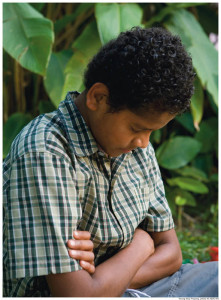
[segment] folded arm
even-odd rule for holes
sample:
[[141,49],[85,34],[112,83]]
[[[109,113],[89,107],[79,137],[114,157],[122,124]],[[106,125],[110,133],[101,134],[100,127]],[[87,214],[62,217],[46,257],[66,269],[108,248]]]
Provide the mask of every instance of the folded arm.
[[129,288],[137,289],[145,286],[154,282],[170,275],[177,271],[180,267],[182,263],[182,255],[179,243],[174,229],[163,232],[154,232],[150,233],[151,236],[154,242],[155,250],[154,254],[148,258],[138,271],[131,282]]
[[132,243],[112,257],[103,263],[96,267],[94,274],[91,276],[87,271],[83,270],[68,273],[47,275],[46,277],[52,296],[63,297],[117,297],[122,295],[127,288],[134,276],[143,264],[154,251],[154,247],[153,242],[149,235],[141,229],[136,229]]

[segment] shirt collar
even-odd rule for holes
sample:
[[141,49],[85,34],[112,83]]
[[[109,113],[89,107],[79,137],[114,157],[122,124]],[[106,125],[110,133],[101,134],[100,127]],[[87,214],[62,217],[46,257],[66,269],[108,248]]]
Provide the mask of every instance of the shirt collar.
[[66,96],[65,100],[61,102],[58,108],[58,113],[65,131],[70,147],[74,154],[81,157],[84,156],[88,156],[93,154],[99,150],[96,142],[89,128],[83,118],[75,103],[75,98],[80,94],[75,91],[73,92],[69,92]]

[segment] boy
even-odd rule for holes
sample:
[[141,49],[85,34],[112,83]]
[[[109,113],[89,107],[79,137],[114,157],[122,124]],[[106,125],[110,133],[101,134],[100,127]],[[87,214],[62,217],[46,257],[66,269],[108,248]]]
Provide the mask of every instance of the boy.
[[[145,29],[136,28],[122,34],[102,48],[89,64],[85,77],[85,91],[80,94],[76,92],[69,93],[56,112],[39,116],[23,129],[14,141],[10,152],[4,163],[4,235],[4,284],[5,296],[61,296],[96,297],[127,296],[134,297],[142,295],[170,297],[187,296],[217,296],[217,265],[212,263],[194,266],[190,265],[181,268],[182,257],[170,210],[165,198],[163,185],[153,149],[149,141],[151,132],[164,126],[177,115],[188,108],[193,91],[193,82],[194,74],[191,60],[181,43],[180,39],[159,28]],[[74,231],[75,245],[69,241],[68,246],[77,252],[68,251],[67,242],[72,237]],[[129,287],[136,290],[125,291]]]

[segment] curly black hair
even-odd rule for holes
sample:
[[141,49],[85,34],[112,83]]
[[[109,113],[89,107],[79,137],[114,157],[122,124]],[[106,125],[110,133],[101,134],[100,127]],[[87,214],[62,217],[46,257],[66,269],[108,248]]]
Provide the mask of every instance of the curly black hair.
[[168,112],[172,114],[178,114],[182,113],[188,109],[190,104],[190,99],[193,94],[194,90],[193,82],[195,74],[193,69],[192,60],[182,44],[180,37],[174,35],[162,28],[156,27],[145,29],[139,27],[135,27],[130,30],[122,33],[116,39],[112,40],[102,47],[98,53],[93,57],[86,70],[84,79],[84,83],[87,91],[95,82],[100,82],[106,85],[109,90],[109,104],[114,112],[125,108],[136,112],[136,111],[153,109],[160,112]]

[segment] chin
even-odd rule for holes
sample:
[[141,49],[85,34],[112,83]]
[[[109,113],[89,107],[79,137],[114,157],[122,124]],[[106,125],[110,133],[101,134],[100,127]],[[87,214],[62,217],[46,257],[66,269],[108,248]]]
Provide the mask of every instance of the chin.
[[127,153],[127,151],[123,151],[120,149],[116,150],[116,149],[111,150],[110,148],[108,151],[108,148],[105,152],[105,149],[104,152],[110,157],[117,157],[125,153]]
[[123,154],[123,152],[119,152],[121,151],[117,152],[108,153],[109,157],[117,157]]

